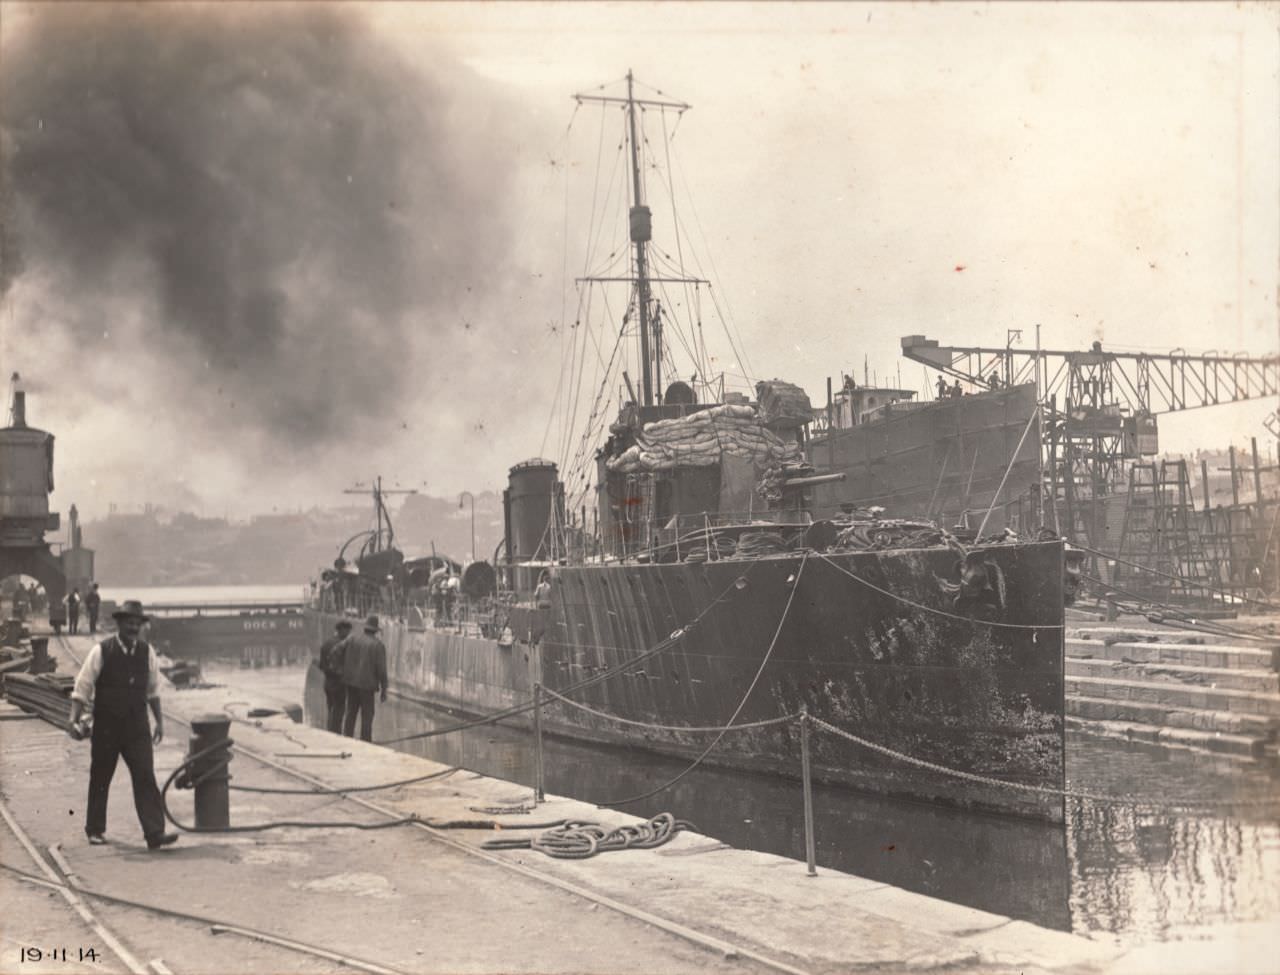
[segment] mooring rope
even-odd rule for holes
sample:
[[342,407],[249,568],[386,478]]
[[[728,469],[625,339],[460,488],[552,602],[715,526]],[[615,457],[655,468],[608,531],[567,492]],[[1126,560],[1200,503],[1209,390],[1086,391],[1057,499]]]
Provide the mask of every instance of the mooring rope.
[[[574,683],[562,689],[562,693],[570,693],[606,680],[639,664],[676,644],[724,599],[754,569],[754,564],[749,564],[742,575],[738,576],[701,611],[688,622],[654,646],[634,657],[602,672]],[[537,703],[531,699],[483,717],[446,727],[374,742],[380,745],[394,744],[406,741],[439,736],[490,724],[532,711]]]
[[719,744],[735,722],[758,683],[773,653],[795,597],[809,554],[807,550],[802,556],[795,575],[790,579],[792,586],[771,641],[751,682],[725,726],[689,766],[667,782],[644,793],[619,800],[595,803],[600,806],[611,807],[625,805],[657,795],[679,782],[699,766]]
[[874,591],[925,612],[963,622],[1001,628],[1024,630],[1062,630],[1065,624],[1020,624],[966,617],[923,604],[878,586],[842,566],[823,553],[817,552],[817,556],[831,565],[835,569]]

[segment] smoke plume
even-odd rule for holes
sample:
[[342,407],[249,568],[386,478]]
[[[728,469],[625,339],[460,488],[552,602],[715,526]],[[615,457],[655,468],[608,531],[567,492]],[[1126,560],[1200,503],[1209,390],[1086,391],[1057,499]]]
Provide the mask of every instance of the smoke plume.
[[348,7],[95,5],[20,7],[0,68],[0,144],[3,160],[0,290],[9,306],[9,349],[40,347],[74,367],[82,416],[122,405],[163,411],[152,422],[194,435],[209,450],[229,436],[279,461],[340,442],[401,416],[400,405],[443,377],[444,366],[415,354],[460,325],[475,277],[503,262],[510,237],[506,201],[511,179],[503,101],[442,54],[431,66],[404,63]]

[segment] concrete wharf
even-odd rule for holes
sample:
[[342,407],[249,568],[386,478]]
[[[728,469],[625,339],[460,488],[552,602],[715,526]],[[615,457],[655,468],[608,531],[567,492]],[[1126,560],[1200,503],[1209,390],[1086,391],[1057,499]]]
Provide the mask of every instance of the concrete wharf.
[[[184,834],[175,848],[146,852],[133,812],[127,770],[119,769],[113,784],[107,847],[87,846],[82,832],[89,749],[43,721],[1,721],[0,780],[6,825],[0,828],[5,917],[0,963],[3,972],[467,972],[925,972],[1069,972],[1265,971],[1272,958],[1256,931],[1235,932],[1231,941],[1131,948],[1051,930],[831,870],[808,877],[802,861],[727,847],[707,836],[684,831],[660,849],[606,853],[587,860],[557,860],[529,850],[484,851],[480,847],[496,830],[439,830],[421,823],[384,829],[290,828],[231,834]],[[493,818],[509,832],[528,822],[567,818],[617,825],[636,818],[555,796],[530,813],[491,813],[532,799],[526,787],[460,770],[444,777],[382,792],[338,796],[232,792],[232,825],[284,820],[345,821],[374,825],[411,814],[430,820]],[[276,716],[231,725],[237,749],[230,767],[237,784],[297,789],[307,781],[341,789],[443,772],[445,765],[341,737]],[[187,721],[253,697],[253,671],[239,685],[163,693],[168,732],[155,757],[161,782],[185,757]],[[69,879],[77,886],[170,911],[166,914],[80,894],[78,908],[48,884]],[[71,637],[51,645],[65,674],[89,647],[88,637]],[[171,809],[180,820],[192,820],[191,794],[170,791]],[[218,925],[254,930],[296,943],[294,948],[248,938]]]

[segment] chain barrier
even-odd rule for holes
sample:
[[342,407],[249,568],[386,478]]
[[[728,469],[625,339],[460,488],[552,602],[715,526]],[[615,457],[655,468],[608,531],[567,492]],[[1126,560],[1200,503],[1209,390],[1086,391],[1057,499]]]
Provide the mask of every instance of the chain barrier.
[[[595,804],[605,807],[614,807],[626,805],[646,799],[665,791],[683,779],[698,767],[719,744],[730,729],[735,726],[735,722],[757,685],[773,653],[799,588],[800,580],[806,567],[810,552],[806,551],[802,555],[795,574],[789,578],[791,589],[771,641],[751,682],[727,723],[706,748],[685,769],[663,784],[646,792],[623,799]],[[542,793],[540,776],[538,791]]]
[[640,721],[626,718],[596,709],[581,702],[571,699],[543,685],[540,692],[563,703],[601,718],[621,724],[652,730],[692,733],[712,733],[753,729],[787,723],[799,717],[798,712],[774,718],[732,725],[700,726],[667,725]]
[[1247,805],[1280,805],[1280,796],[1239,798],[1235,799],[1171,800],[1161,798],[1137,796],[1131,794],[1113,795],[1013,782],[975,773],[961,771],[936,763],[927,761],[858,736],[816,717],[808,716],[807,720],[825,730],[868,749],[920,768],[977,783],[1036,794],[1085,800],[1099,803],[1173,809],[1192,809],[1204,807],[1227,807]]

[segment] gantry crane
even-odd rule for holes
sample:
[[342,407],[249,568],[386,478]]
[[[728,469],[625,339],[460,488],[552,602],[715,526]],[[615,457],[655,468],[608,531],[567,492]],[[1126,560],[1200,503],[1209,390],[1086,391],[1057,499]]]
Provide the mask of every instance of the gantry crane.
[[1157,415],[1280,395],[1280,356],[1215,353],[1193,355],[1177,348],[1166,354],[1108,351],[1097,341],[1088,352],[1039,349],[1038,326],[1036,348],[1014,347],[1021,339],[1021,330],[1010,330],[1005,348],[944,346],[921,335],[904,336],[901,341],[904,356],[978,387],[1035,383],[1041,411],[1042,452],[1047,494],[1053,508],[1040,519],[1072,538],[1106,548],[1106,516],[1100,500],[1121,490],[1126,476],[1126,462],[1158,454]]

